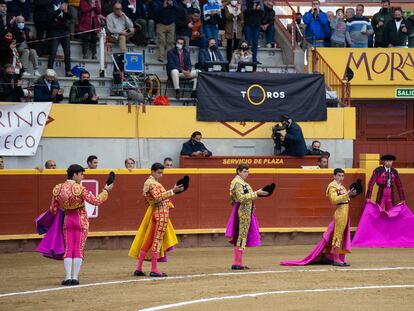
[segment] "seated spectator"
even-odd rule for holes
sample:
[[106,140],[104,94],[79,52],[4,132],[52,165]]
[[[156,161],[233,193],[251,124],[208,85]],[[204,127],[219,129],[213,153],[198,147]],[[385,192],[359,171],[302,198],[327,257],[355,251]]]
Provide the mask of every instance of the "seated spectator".
[[226,5],[224,9],[225,29],[225,36],[227,43],[226,49],[226,53],[227,61],[230,62],[232,57],[233,52],[239,47],[239,42],[242,37],[244,16],[241,7],[240,1],[236,0],[231,0],[229,4]]
[[329,156],[327,155],[321,155],[320,158],[319,158],[317,163],[318,163],[319,168],[328,168],[328,162]]
[[273,8],[273,0],[265,0],[264,3],[264,12],[261,21],[261,31],[265,32],[266,36],[266,47],[269,48],[273,47],[274,43],[275,31],[275,12]]
[[0,170],[4,169],[5,167],[4,163],[4,159],[1,155],[0,158]]
[[209,38],[208,43],[208,47],[200,50],[199,53],[199,63],[200,69],[205,70],[206,70],[206,66],[208,62],[221,62],[225,61],[219,50],[215,40],[214,38]]
[[[203,27],[205,36],[205,40],[212,37],[218,42],[219,26],[221,19],[221,13],[220,4],[215,0],[208,0],[203,6]],[[207,42],[206,43],[207,46]]]
[[0,68],[6,65],[6,64],[10,64],[13,63],[14,55],[14,54],[13,50],[16,49],[16,42],[13,33],[10,29],[7,29],[2,32],[0,36]]
[[180,98],[179,85],[179,79],[182,78],[193,79],[193,92],[192,96],[194,97],[197,83],[198,70],[192,70],[192,66],[190,56],[190,52],[185,48],[184,44],[185,42],[183,38],[176,38],[176,46],[167,52],[167,74],[172,80],[175,91],[176,98],[179,99]]
[[56,79],[56,72],[52,69],[47,69],[44,75],[39,78],[35,83],[34,88],[34,102],[52,102],[57,103],[62,101],[63,97],[64,89],[60,87],[59,83]]
[[89,155],[91,156],[88,156],[87,161],[87,165],[86,169],[97,169],[98,167],[98,160],[97,156],[93,155]]
[[411,31],[409,31],[408,40],[408,47],[413,48],[414,46],[414,14],[407,18],[407,23],[410,23],[411,25]]
[[347,21],[346,26],[346,38],[347,42],[351,47],[356,48],[368,48],[368,42],[369,36],[374,33],[372,26],[367,17],[363,16],[364,10],[364,5],[358,4],[356,7],[356,15]]
[[250,49],[247,41],[242,41],[240,45],[239,49],[234,52],[230,63],[229,66],[230,69],[237,69],[240,62],[252,62],[253,60],[253,55],[251,50]]
[[331,41],[331,47],[346,47],[345,30],[346,32],[346,24],[344,20],[344,14],[343,9],[339,9],[337,10],[336,11],[336,18],[330,21],[330,26],[332,30]]
[[167,168],[173,168],[173,162],[172,158],[168,157],[166,157],[163,162],[164,167]]
[[[82,45],[82,49],[83,59],[88,59],[88,52],[90,50],[92,59],[97,59],[96,52],[97,54],[97,40],[100,26],[101,2],[100,0],[80,0],[80,9],[81,17],[79,25],[79,32],[87,32],[82,34],[81,33]],[[93,29],[97,29],[94,31],[89,31]]]
[[[296,15],[296,42],[300,44],[304,41],[303,40],[305,33],[306,25],[302,23],[302,15],[299,11]],[[291,23],[287,25],[287,30],[288,28],[289,33],[293,33],[292,32],[293,23]],[[299,27],[299,31],[298,29]]]
[[49,25],[47,29],[48,33],[48,37],[53,39],[49,41],[49,50],[48,65],[48,69],[53,69],[55,59],[59,44],[63,48],[66,77],[72,77],[74,76],[71,70],[71,60],[70,37],[70,25],[72,17],[68,10],[68,2],[61,2],[63,3],[53,4],[54,8],[54,12],[50,18]]
[[177,14],[176,21],[175,25],[176,29],[175,31],[176,37],[182,37],[185,41],[185,46],[189,47],[190,45],[190,37],[192,33],[192,32],[191,28],[192,24],[189,20],[190,17],[193,11],[193,9],[191,3],[192,0],[182,0],[178,3],[176,13]]
[[204,44],[203,40],[204,40],[202,32],[202,27],[201,14],[199,9],[195,8],[194,8],[189,20],[189,28],[191,28],[190,45],[191,46],[196,46],[201,48]]
[[320,2],[317,0],[312,0],[312,6],[311,10],[305,13],[303,20],[306,25],[305,36],[308,44],[314,47],[325,47],[326,28],[330,24],[326,13],[323,12],[320,8]]
[[45,163],[45,169],[56,169],[57,166],[55,161],[53,160],[47,160]]
[[197,131],[196,131],[192,133],[190,140],[184,143],[181,150],[180,155],[184,155],[198,157],[208,157],[212,155],[212,152],[207,149],[201,141],[202,136],[201,132]]
[[302,157],[308,153],[304,137],[300,126],[295,122],[287,115],[282,115],[282,123],[286,128],[286,135],[281,137],[281,141],[283,142],[285,149],[282,153],[282,155],[286,155],[293,156]]
[[122,0],[123,11],[132,22],[133,22],[134,26],[135,33],[130,39],[131,42],[138,46],[147,45],[147,22],[145,18],[146,11],[142,0]]
[[21,80],[19,80],[15,74],[15,70],[14,66],[10,64],[5,64],[3,71],[0,76],[0,102],[21,102],[24,95],[23,90],[21,86]]
[[134,159],[132,158],[127,158],[125,161],[125,167],[128,171],[132,172],[131,171],[136,168],[136,163]]
[[30,76],[28,70],[31,64],[33,68],[33,73],[36,77],[41,75],[38,70],[39,66],[37,51],[31,47],[30,41],[33,40],[30,29],[25,25],[25,18],[22,16],[16,16],[16,23],[13,28],[14,36],[16,40],[17,45],[17,49],[20,55],[20,60],[22,64],[23,72],[23,76]]
[[314,141],[313,141],[308,151],[308,154],[311,155],[325,155],[329,157],[330,155],[330,153],[325,151],[323,151],[320,149],[321,145],[320,141],[316,140]]
[[402,15],[402,11],[399,7],[394,10],[394,19],[386,24],[384,34],[384,38],[385,42],[388,47],[407,47],[408,35],[411,31],[411,23],[405,20]]
[[98,97],[96,93],[95,87],[90,83],[90,75],[88,71],[85,70],[81,72],[79,81],[75,81],[72,86],[70,90],[69,103],[90,104],[98,104]]
[[122,10],[122,4],[119,2],[115,2],[113,6],[113,12],[106,17],[107,28],[109,33],[108,35],[108,39],[110,42],[114,42],[119,44],[120,52],[122,53],[126,52],[126,43],[129,38],[133,36],[135,31],[134,26],[132,22],[125,14]]
[[381,0],[381,4],[382,8],[381,7],[380,11],[375,14],[374,15],[371,21],[371,22],[375,35],[374,47],[383,47],[383,48],[387,47],[384,36],[385,26],[387,23],[393,20],[393,15],[390,9],[390,1],[388,0]]

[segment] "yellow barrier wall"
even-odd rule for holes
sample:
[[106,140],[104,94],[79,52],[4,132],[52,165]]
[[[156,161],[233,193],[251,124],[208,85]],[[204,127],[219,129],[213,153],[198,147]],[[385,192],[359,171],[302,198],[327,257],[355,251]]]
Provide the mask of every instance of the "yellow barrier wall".
[[[197,122],[196,117],[196,107],[180,107],[172,106],[168,107],[152,106],[147,106],[145,114],[141,108],[133,107],[130,114],[126,106],[77,105],[61,104],[54,104],[50,113],[51,121],[44,129],[43,137],[56,137],[85,138],[89,137],[106,138],[188,138],[194,130],[200,130],[205,138],[243,138],[267,139],[271,137],[271,127],[276,123],[265,123],[247,122],[244,126],[237,122],[229,122],[225,124],[218,122]],[[328,108],[328,120],[323,122],[300,122],[305,138],[332,139],[355,139],[356,127],[354,108]]]

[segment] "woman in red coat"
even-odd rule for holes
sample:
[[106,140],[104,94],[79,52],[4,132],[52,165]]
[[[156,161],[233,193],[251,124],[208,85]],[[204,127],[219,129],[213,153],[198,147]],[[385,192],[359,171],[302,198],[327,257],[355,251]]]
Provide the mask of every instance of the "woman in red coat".
[[81,17],[79,29],[81,32],[88,31],[94,29],[96,30],[86,33],[82,34],[82,47],[83,57],[85,60],[88,56],[88,44],[90,50],[92,54],[92,58],[96,60],[96,53],[97,35],[100,30],[101,0],[80,0],[80,5]]

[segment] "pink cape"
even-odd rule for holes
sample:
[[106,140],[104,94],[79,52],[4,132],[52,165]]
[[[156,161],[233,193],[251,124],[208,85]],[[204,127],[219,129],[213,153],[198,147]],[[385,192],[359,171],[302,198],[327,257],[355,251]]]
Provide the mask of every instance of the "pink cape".
[[[300,266],[318,263],[320,261],[324,251],[326,247],[330,245],[334,231],[335,225],[335,220],[332,220],[325,232],[324,231],[323,237],[319,243],[315,247],[303,260],[285,260],[280,262],[280,265],[291,266]],[[348,252],[352,251],[351,243],[350,226],[350,222],[348,218],[348,222],[344,233],[342,250]],[[340,259],[344,261],[345,257],[345,254],[340,254]],[[326,257],[331,260],[332,260],[331,254],[326,254]]]
[[387,211],[380,210],[380,206],[373,202],[367,202],[364,207],[364,211],[353,239],[352,244],[355,247],[364,247],[395,248],[414,247],[414,215],[405,203],[397,204]]

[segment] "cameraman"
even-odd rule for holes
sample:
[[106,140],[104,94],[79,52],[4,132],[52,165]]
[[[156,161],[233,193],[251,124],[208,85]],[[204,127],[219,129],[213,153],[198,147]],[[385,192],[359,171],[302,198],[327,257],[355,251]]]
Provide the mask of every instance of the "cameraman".
[[282,155],[286,155],[293,156],[302,157],[308,153],[308,152],[304,138],[301,128],[297,123],[293,122],[291,118],[287,115],[282,115],[282,123],[286,130],[286,136],[281,136],[281,140],[286,148],[282,153]]

